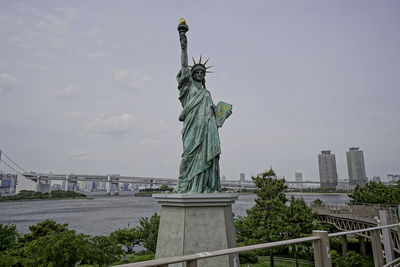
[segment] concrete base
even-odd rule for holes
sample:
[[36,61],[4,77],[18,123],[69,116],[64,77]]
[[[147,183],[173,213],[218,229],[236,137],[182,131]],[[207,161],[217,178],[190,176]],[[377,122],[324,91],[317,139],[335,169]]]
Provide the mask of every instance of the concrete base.
[[[238,197],[236,194],[230,194],[220,193],[218,194],[154,194],[152,197],[162,205],[159,230],[156,253],[156,259],[167,257],[187,255],[202,252],[211,252],[217,250],[236,247],[235,229],[233,222],[232,205]],[[234,267],[239,266],[238,254],[233,255],[216,257],[200,260],[197,266],[202,267]],[[186,266],[184,263],[168,265],[171,266],[182,267]]]

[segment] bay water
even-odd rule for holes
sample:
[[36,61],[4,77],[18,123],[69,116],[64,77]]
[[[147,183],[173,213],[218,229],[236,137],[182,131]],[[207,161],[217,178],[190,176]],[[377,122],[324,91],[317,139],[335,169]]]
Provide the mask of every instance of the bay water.
[[[91,235],[107,235],[116,230],[122,228],[137,226],[141,217],[149,217],[156,213],[160,214],[160,205],[150,197],[135,197],[130,193],[121,192],[121,196],[105,196],[93,195],[88,199],[35,200],[25,201],[20,201],[0,202],[0,224],[15,224],[19,232],[24,233],[29,232],[29,226],[48,219],[54,220],[58,223],[68,223],[69,229],[73,229],[80,233]],[[286,193],[288,200],[292,194],[297,198],[302,197],[305,201],[308,204],[318,198],[327,204],[331,204],[344,205],[350,201],[349,197],[345,194],[292,193]],[[246,210],[251,208],[254,204],[255,194],[241,194],[238,199],[232,207],[233,213],[237,216],[246,216]]]

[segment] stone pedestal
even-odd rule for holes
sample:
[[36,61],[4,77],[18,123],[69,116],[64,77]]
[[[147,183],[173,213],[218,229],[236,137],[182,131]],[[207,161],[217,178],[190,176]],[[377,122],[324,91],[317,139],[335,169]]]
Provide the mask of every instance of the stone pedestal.
[[[232,205],[238,197],[236,194],[217,193],[215,194],[154,194],[153,197],[158,203],[162,205],[159,230],[156,253],[156,259],[160,258],[193,254],[203,252],[211,252],[217,250],[236,247],[235,229],[233,222]],[[238,254],[233,255],[216,257],[204,259],[198,261],[198,267],[213,267],[217,266],[224,267],[234,267],[239,266]],[[168,266],[185,266],[185,264],[180,263]]]

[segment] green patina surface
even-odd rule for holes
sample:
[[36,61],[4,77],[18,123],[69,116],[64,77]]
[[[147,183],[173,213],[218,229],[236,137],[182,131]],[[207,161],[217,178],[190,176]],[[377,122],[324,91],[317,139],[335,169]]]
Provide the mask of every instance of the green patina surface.
[[[181,69],[177,76],[179,94],[179,98],[183,109],[178,119],[183,122],[182,136],[183,146],[183,150],[179,172],[179,181],[174,190],[175,193],[202,193],[221,192],[219,160],[221,152],[220,141],[218,131],[227,117],[231,115],[232,106],[224,102],[215,107],[210,93],[205,86],[205,77],[207,68],[200,58],[199,62],[190,67],[188,63],[186,31],[188,31],[188,27],[185,22],[181,22],[178,28],[180,36],[181,50]],[[216,118],[216,110],[218,113],[218,118]]]

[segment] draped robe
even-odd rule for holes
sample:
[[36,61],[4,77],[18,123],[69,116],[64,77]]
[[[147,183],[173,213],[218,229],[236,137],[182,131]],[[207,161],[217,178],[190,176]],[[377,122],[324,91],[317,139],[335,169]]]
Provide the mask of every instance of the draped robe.
[[214,192],[221,191],[219,163],[219,157],[221,152],[219,135],[215,117],[214,106],[210,92],[204,88],[200,83],[193,80],[190,69],[184,67],[177,75],[179,98],[183,108],[178,120],[183,121],[182,137],[183,143],[183,152],[180,165],[178,183],[174,190],[175,193],[195,193]]

